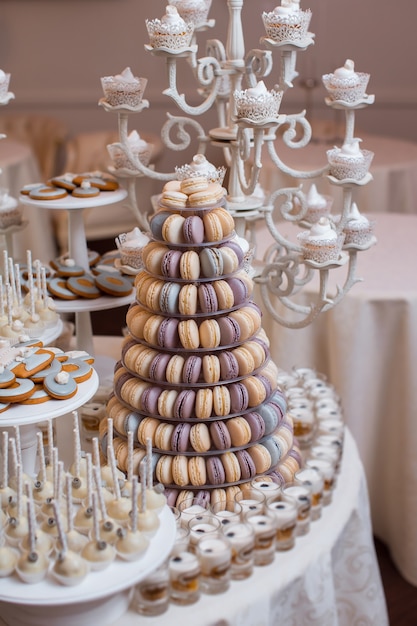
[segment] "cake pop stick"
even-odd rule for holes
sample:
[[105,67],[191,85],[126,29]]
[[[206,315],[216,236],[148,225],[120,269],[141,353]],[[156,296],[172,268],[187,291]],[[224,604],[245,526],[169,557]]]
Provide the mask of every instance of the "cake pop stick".
[[54,437],[52,420],[50,418],[47,422],[47,448],[48,452],[47,465],[47,473],[48,471],[48,465],[50,469],[52,471],[53,467],[52,466],[52,452],[54,445]]
[[22,292],[21,288],[20,271],[20,267],[18,263],[16,263],[14,267],[15,267],[15,287],[17,302],[18,309],[21,310],[22,308]]
[[45,267],[41,267],[41,289],[43,305],[44,308],[47,308],[48,304],[48,295],[46,279],[46,271]]
[[160,521],[157,514],[152,510],[147,508],[147,460],[146,457],[140,462],[140,475],[141,487],[139,501],[139,509],[137,525],[139,529],[148,537],[152,537],[156,532],[160,524]]
[[0,276],[0,315],[2,318],[5,314],[4,303],[4,291],[3,278],[4,277]]
[[111,518],[124,525],[127,525],[130,511],[130,498],[122,497],[119,483],[113,446],[112,444],[108,444],[107,451],[108,460],[112,471],[113,481],[114,498],[108,503],[108,511]]
[[146,448],[147,470],[147,488],[150,489],[153,487],[153,478],[152,455],[152,442],[151,438],[148,437],[146,440]]
[[9,462],[9,439],[7,431],[2,431],[2,463],[1,467],[0,488],[0,509],[6,509],[8,505],[10,497],[13,497],[15,494],[15,490],[10,487],[9,482],[9,470],[8,466]]
[[34,263],[35,265],[36,288],[36,294],[38,300],[41,296],[41,263],[39,259],[36,259]]
[[128,446],[128,452],[127,473],[127,478],[130,483],[132,483],[133,473],[133,433],[132,431],[128,431],[128,438],[127,442]]
[[44,501],[48,498],[52,497],[54,493],[54,487],[53,482],[47,479],[47,475],[45,457],[42,432],[38,431],[37,434],[37,453],[39,464],[39,469],[37,477],[34,484],[34,491],[33,496],[36,502]]
[[132,489],[131,500],[132,504],[131,517],[130,522],[131,530],[134,534],[138,528],[138,500],[137,502],[138,496],[138,476],[132,476]]
[[68,549],[67,541],[65,533],[63,527],[61,515],[58,503],[55,500],[53,503],[54,516],[55,516],[58,533],[58,536],[61,548],[61,552],[64,556]]
[[9,516],[8,525],[6,529],[6,535],[9,543],[14,546],[17,546],[28,533],[28,520],[27,515],[22,515],[23,494],[22,493],[22,474],[21,467],[17,463],[16,470],[17,483],[16,492],[16,497],[9,502],[8,512]]
[[[30,483],[26,481],[25,486],[27,501],[29,528],[29,533],[23,540],[20,547],[25,550],[29,551],[29,553],[36,551],[49,555],[53,548],[53,540],[50,534],[46,533],[39,528],[36,518],[35,509],[35,503],[33,497],[32,489]],[[34,519],[30,519],[32,515]]]
[[101,534],[103,538],[107,543],[111,543],[113,545],[117,538],[118,529],[121,527],[115,524],[108,516],[107,510],[103,494],[102,484],[99,466],[93,465],[93,476],[96,487],[97,501],[100,509],[101,517]]
[[29,549],[23,551],[18,561],[16,568],[17,573],[23,582],[31,584],[36,583],[43,579],[46,575],[49,565],[48,555],[37,550],[35,532],[36,524],[33,503],[29,498],[27,505],[28,515],[28,525]]
[[7,311],[8,325],[11,326],[13,321],[13,317],[12,312],[13,314],[12,307],[12,302],[11,287],[9,283],[7,283],[6,288],[6,305]]
[[12,305],[14,307],[17,303],[17,297],[15,281],[15,276],[14,269],[13,260],[10,256],[8,259],[9,269],[9,282],[11,287]]
[[166,503],[166,498],[163,492],[164,490],[161,485],[157,485],[154,489],[153,482],[153,473],[152,450],[152,442],[151,438],[147,438],[146,443],[146,448],[147,452],[146,456],[147,474],[147,507],[157,512],[160,512]]
[[82,506],[80,506],[75,516],[74,523],[76,529],[83,534],[88,534],[92,527],[93,523],[93,504],[92,465],[91,454],[87,453],[86,457],[87,463],[87,471],[86,484],[87,490],[86,497]]
[[68,549],[76,553],[79,553],[87,542],[88,541],[87,537],[76,530],[74,526],[74,506],[72,496],[72,476],[68,473],[65,478],[66,508],[67,525],[66,540]]
[[30,553],[34,553],[36,550],[36,523],[35,518],[34,503],[31,494],[29,483],[26,483],[26,488],[28,500],[27,501],[27,511],[29,527],[29,549]]
[[86,476],[86,462],[85,458],[82,458],[80,433],[79,426],[78,411],[72,411],[73,419],[73,440],[74,460],[71,466],[70,471],[74,477],[81,480],[82,476]]
[[132,510],[131,508],[130,528],[126,529],[120,529],[118,535],[118,539],[115,545],[117,553],[122,559],[130,561],[139,558],[146,550],[149,545],[149,539],[138,528],[138,476],[132,476],[131,502]]
[[34,285],[33,274],[31,271],[28,276],[29,290],[29,309],[30,315],[32,318],[35,314],[35,300]]
[[3,250],[3,269],[4,281],[5,285],[9,284],[9,271],[8,258],[8,254],[7,250]]
[[145,513],[147,508],[146,505],[146,498],[147,478],[148,472],[147,467],[147,463],[146,459],[143,459],[140,464],[140,479],[141,483],[140,500],[140,513]]

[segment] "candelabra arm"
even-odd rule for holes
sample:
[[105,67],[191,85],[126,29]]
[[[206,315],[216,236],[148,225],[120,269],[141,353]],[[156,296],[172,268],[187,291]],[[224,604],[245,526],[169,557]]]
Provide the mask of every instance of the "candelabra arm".
[[345,112],[345,118],[346,122],[345,131],[345,138],[344,142],[346,143],[350,143],[354,137],[355,118],[355,114],[354,110],[350,109],[346,109]]
[[[292,177],[299,179],[309,179],[321,176],[328,172],[330,166],[327,164],[320,168],[309,171],[300,171],[289,167],[280,159],[276,151],[274,143],[276,137],[275,133],[270,133],[264,137],[269,156],[276,167],[284,173]],[[285,144],[290,147],[297,149],[305,146],[311,138],[311,127],[306,119],[297,115],[295,116],[286,116],[286,123],[290,121],[290,128],[283,133],[283,139]],[[299,141],[292,141],[296,135],[295,127],[296,119],[301,123],[307,134]],[[303,111],[302,116],[306,113]]]
[[137,202],[136,187],[136,178],[131,178],[127,180],[127,190],[128,196],[129,206],[138,222],[139,225],[144,232],[149,231],[149,225],[145,215],[141,212]]
[[[237,138],[237,170],[240,187],[245,195],[249,195],[253,193],[259,178],[259,174],[262,167],[261,155],[264,131],[260,128],[254,128],[252,134],[249,128],[239,126]],[[250,169],[250,179],[248,183],[244,164],[248,162],[252,147],[253,149],[253,164]]]
[[247,54],[245,62],[246,73],[246,77],[249,87],[255,87],[258,81],[269,75],[272,69],[273,65],[272,52],[264,50],[254,49]]
[[197,116],[206,113],[213,105],[216,99],[220,82],[222,78],[222,70],[219,61],[213,57],[203,57],[197,61],[196,76],[202,93],[206,95],[205,100],[199,105],[195,106],[189,105],[186,101],[184,94],[179,94],[177,88],[177,58],[168,55],[167,60],[168,77],[169,87],[163,91],[163,94],[171,98],[182,111],[188,115]]

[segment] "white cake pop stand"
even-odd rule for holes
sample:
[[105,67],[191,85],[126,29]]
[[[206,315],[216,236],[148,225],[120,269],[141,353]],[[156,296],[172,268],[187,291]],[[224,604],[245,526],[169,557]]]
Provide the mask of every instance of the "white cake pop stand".
[[139,582],[158,567],[169,556],[175,539],[176,531],[175,518],[166,505],[160,514],[160,526],[143,557],[135,561],[127,562],[116,559],[106,570],[89,573],[81,584],[70,587],[64,587],[55,582],[49,575],[41,582],[31,585],[20,582],[16,575],[1,579],[0,592],[0,616],[10,626],[91,626],[96,625],[105,626],[115,622],[127,610],[131,597],[132,586]]

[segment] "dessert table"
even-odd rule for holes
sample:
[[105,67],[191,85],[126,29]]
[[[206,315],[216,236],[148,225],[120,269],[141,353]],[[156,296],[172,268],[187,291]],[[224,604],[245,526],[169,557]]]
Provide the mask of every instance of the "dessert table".
[[[6,137],[0,140],[0,187],[9,189],[9,195],[17,199],[23,186],[28,184],[42,181],[38,163],[34,154],[29,145]],[[34,207],[24,209],[23,218],[27,223],[23,229],[13,235],[13,255],[16,261],[23,261],[26,257],[26,250],[31,248],[33,259],[38,258],[45,262],[56,256],[56,249],[52,225],[48,215],[42,209]]]
[[178,606],[171,603],[166,613],[157,617],[145,617],[136,613],[132,607],[117,621],[117,626],[151,625],[156,623],[160,626],[175,624],[209,626],[272,626],[279,624],[296,624],[302,626],[369,624],[388,625],[388,620],[383,590],[373,544],[366,485],[363,470],[354,440],[347,430],[345,447],[341,470],[331,504],[323,509],[322,518],[311,523],[310,531],[305,535],[297,538],[295,547],[289,551],[276,553],[275,560],[269,565],[255,568],[254,573],[244,581],[233,581],[228,592],[216,596],[202,595],[194,605]]
[[[415,418],[417,401],[417,250],[414,239],[417,228],[417,215],[386,213],[375,214],[377,245],[358,255],[358,274],[365,280],[355,285],[341,303],[332,310],[322,314],[307,328],[297,330],[285,329],[264,313],[263,325],[270,339],[272,357],[279,366],[288,371],[293,367],[314,367],[326,376],[340,394],[346,421],[357,443],[368,483],[374,534],[386,543],[401,574],[412,584],[417,585],[417,544],[416,523],[417,497],[417,473],[415,451],[417,447],[417,427]],[[271,238],[262,222],[257,222],[256,236],[264,251]],[[342,284],[343,268],[330,272],[330,284]],[[301,293],[299,301],[306,305],[310,300],[314,286]],[[282,230],[294,238],[299,229],[286,223]],[[262,303],[256,286],[257,301]]]
[[[417,193],[417,143],[393,138],[358,132],[356,134],[362,139],[361,148],[373,151],[375,155],[370,170],[374,180],[357,191],[357,200],[360,211],[364,213],[372,212],[383,213],[387,212],[406,213],[417,213],[417,205],[415,201]],[[332,148],[334,144],[340,146],[342,142],[340,138],[332,142],[327,140],[325,135],[319,133],[317,141],[312,141],[306,148],[296,149],[289,148],[281,141],[277,139],[276,148],[277,154],[286,165],[298,170],[312,171],[327,164],[326,150]],[[265,155],[259,181],[267,192],[271,192],[279,188],[296,186],[299,182],[275,168],[265,150]],[[308,189],[311,182],[315,182],[320,193],[332,195],[339,213],[342,201],[342,190],[330,184],[327,179],[321,177],[304,181],[303,188]]]

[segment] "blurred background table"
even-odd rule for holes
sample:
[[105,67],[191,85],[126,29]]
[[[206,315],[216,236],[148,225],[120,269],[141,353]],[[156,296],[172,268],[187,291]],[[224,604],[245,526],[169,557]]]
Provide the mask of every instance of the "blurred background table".
[[[417,541],[416,526],[417,504],[417,423],[416,418],[417,396],[417,248],[416,243],[417,215],[387,213],[375,214],[377,245],[358,255],[358,274],[365,280],[355,285],[339,305],[318,317],[312,325],[300,330],[285,329],[264,313],[263,325],[271,341],[271,354],[276,363],[286,371],[294,367],[313,367],[325,375],[338,391],[342,399],[346,421],[357,443],[368,481],[374,534],[388,546],[392,557],[403,577],[417,586]],[[264,251],[272,239],[261,221],[256,224],[256,236]],[[343,268],[330,272],[330,284],[343,283]],[[298,228],[286,223],[282,229],[294,242]],[[300,293],[300,302],[307,304],[311,301],[313,286]],[[261,304],[260,294],[256,289],[255,298]]]
[[[9,195],[18,200],[20,192],[24,185],[42,181],[39,165],[34,153],[29,145],[10,138],[0,139],[0,186],[9,190]],[[52,225],[49,215],[40,208],[32,207],[24,209],[23,218],[28,221],[27,227],[13,235],[13,254],[16,262],[26,261],[26,249],[32,249],[32,259],[40,259],[45,262],[56,256],[56,248]]]
[[[417,213],[417,143],[358,132],[355,135],[362,138],[361,148],[373,151],[375,155],[370,170],[373,177],[373,181],[354,192],[360,211],[364,213],[376,212]],[[296,149],[289,148],[282,142],[276,143],[278,156],[286,165],[298,170],[312,171],[326,165],[327,161],[326,151],[336,145],[340,146],[344,140],[338,136],[333,138],[332,126],[319,126],[317,136],[313,124],[313,140],[316,136],[318,141],[312,141],[306,148]],[[259,181],[268,193],[282,187],[294,187],[297,183],[292,178],[280,172],[265,153]],[[330,184],[326,178],[320,178],[304,181],[303,188],[308,190],[311,182],[315,182],[319,191],[324,194],[332,195],[335,199],[335,213],[340,212],[342,200],[342,189]]]

